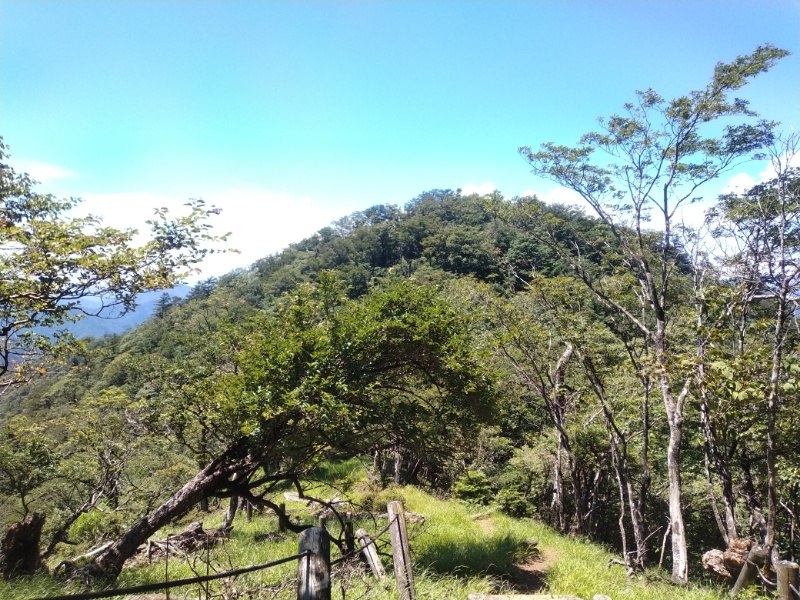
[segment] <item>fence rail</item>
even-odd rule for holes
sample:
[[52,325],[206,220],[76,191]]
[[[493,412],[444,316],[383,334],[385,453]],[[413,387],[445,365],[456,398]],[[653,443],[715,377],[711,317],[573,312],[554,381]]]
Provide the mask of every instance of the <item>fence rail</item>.
[[400,502],[392,502],[389,506],[389,524],[374,537],[370,537],[363,529],[356,534],[361,547],[345,553],[335,561],[330,561],[330,536],[324,527],[313,527],[306,530],[300,536],[298,554],[261,564],[208,575],[129,587],[38,598],[33,600],[91,600],[140,594],[205,583],[263,570],[293,561],[298,561],[298,600],[331,600],[331,566],[362,554],[370,566],[377,579],[382,581],[386,576],[378,554],[375,550],[377,539],[386,532],[390,532],[398,589],[402,600],[415,600],[415,595],[403,506]]
[[233,577],[251,572],[262,570],[306,557],[308,551],[259,565],[250,566],[214,574],[151,584],[144,584],[132,587],[56,596],[50,596],[43,598],[38,598],[33,600],[91,600],[151,592],[207,582],[228,577]]

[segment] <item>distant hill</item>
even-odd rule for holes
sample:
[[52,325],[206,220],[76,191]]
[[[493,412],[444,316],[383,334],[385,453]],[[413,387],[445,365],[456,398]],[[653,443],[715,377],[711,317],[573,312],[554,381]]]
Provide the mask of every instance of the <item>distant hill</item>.
[[[107,335],[122,334],[136,327],[145,321],[153,314],[160,299],[165,293],[174,298],[184,298],[189,294],[191,287],[187,285],[181,285],[169,290],[162,290],[143,293],[138,296],[136,309],[122,315],[112,313],[106,317],[97,317],[87,316],[76,322],[67,324],[65,328],[77,338],[81,339],[86,337],[101,338]],[[90,311],[94,306],[100,307],[99,299],[88,298],[82,301]]]

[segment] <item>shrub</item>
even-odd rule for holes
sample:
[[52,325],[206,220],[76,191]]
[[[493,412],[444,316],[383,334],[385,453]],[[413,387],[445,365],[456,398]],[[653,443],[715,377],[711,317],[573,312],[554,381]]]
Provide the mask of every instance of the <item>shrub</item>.
[[459,499],[482,504],[487,504],[491,498],[492,492],[489,479],[485,474],[479,471],[469,471],[457,480],[453,487],[453,493]]
[[547,520],[548,515],[544,514],[542,510],[537,510],[547,506],[547,498],[552,488],[552,478],[553,464],[552,457],[543,448],[532,448],[528,446],[515,449],[512,457],[497,478],[498,496],[498,502],[502,510],[511,516],[520,517],[536,515]]
[[395,501],[401,501],[405,505],[406,501],[401,487],[392,485],[382,490],[376,486],[370,486],[365,492],[355,499],[354,504],[359,505],[370,512],[379,513],[386,513],[388,502]]
[[121,514],[116,512],[94,510],[80,515],[70,528],[69,533],[69,538],[77,542],[95,543],[109,537],[114,537],[119,535],[123,532]]

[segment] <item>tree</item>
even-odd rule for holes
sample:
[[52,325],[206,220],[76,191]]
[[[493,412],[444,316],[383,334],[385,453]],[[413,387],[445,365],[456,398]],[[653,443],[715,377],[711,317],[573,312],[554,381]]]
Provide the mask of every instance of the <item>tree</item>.
[[[622,251],[624,266],[634,277],[648,312],[641,314],[617,300],[587,268],[579,255],[572,254],[571,261],[576,274],[604,305],[640,330],[652,345],[657,374],[670,432],[667,459],[669,478],[669,503],[672,544],[672,579],[677,583],[687,583],[688,559],[681,490],[681,447],[685,404],[692,378],[675,367],[676,358],[669,325],[672,314],[671,286],[678,265],[673,240],[673,229],[677,208],[694,200],[700,187],[725,172],[772,140],[773,123],[726,125],[719,136],[712,125],[721,118],[756,115],[744,100],[728,98],[755,76],[767,70],[788,52],[767,44],[729,63],[717,63],[710,83],[705,88],[667,102],[652,89],[638,92],[636,102],[625,104],[625,113],[600,121],[602,130],[584,135],[575,149],[546,142],[538,152],[523,146],[520,151],[536,175],[548,178],[578,193],[610,228]],[[654,255],[646,228],[654,211],[663,222],[664,230],[658,250]],[[597,150],[605,154],[607,162],[597,158]]]
[[409,449],[440,454],[463,448],[463,434],[490,418],[493,395],[491,380],[474,354],[468,323],[434,290],[405,281],[373,290],[360,301],[347,301],[342,285],[323,271],[318,286],[304,285],[285,297],[273,311],[265,311],[221,335],[210,336],[210,345],[224,337],[227,347],[210,351],[217,363],[187,361],[153,374],[152,421],[190,442],[192,431],[205,433],[206,451],[214,451],[207,465],[155,510],[137,520],[125,534],[94,559],[93,571],[116,576],[137,547],[162,526],[185,513],[203,498],[240,496],[255,505],[275,510],[291,529],[295,527],[268,497],[279,482],[292,482],[302,494],[301,479],[332,452],[363,453],[400,444]]
[[[46,360],[69,355],[80,345],[60,327],[85,315],[107,316],[132,309],[140,292],[171,287],[208,253],[213,251],[204,244],[226,239],[211,234],[208,218],[220,211],[216,207],[207,208],[202,200],[190,200],[188,214],[171,220],[165,208],[157,209],[149,222],[152,238],[141,246],[134,245],[137,230],[104,227],[99,219],[91,215],[76,218],[71,212],[79,206],[79,199],[61,199],[34,191],[34,181],[26,174],[19,175],[7,163],[7,147],[0,137],[0,303],[0,391],[13,384],[27,381],[47,368]],[[100,299],[100,305],[81,302],[87,298]],[[44,329],[55,331],[49,336]]]
[[797,304],[800,297],[800,170],[791,166],[800,151],[800,136],[793,134],[768,148],[776,178],[755,186],[743,195],[729,194],[721,197],[719,205],[710,217],[716,219],[717,233],[734,244],[738,251],[727,263],[728,274],[738,283],[742,291],[739,298],[740,310],[747,315],[757,303],[763,304],[772,314],[764,359],[769,366],[768,372],[754,386],[762,389],[760,395],[766,410],[767,516],[763,538],[766,545],[771,547],[775,544],[778,507],[776,462],[777,454],[777,418],[779,411],[796,392],[797,386],[792,368],[797,363],[789,355],[788,341],[797,318]]
[[[644,448],[648,436],[646,419],[633,424],[624,416],[630,407],[629,399],[636,396],[640,382],[623,366],[630,350],[612,335],[595,309],[599,308],[583,285],[571,277],[545,277],[535,273],[525,285],[525,290],[506,300],[489,295],[471,296],[469,300],[492,319],[492,341],[497,353],[509,366],[523,388],[528,388],[532,403],[540,403],[555,431],[556,442],[551,503],[551,521],[562,531],[566,529],[565,516],[571,517],[570,529],[583,534],[594,534],[604,511],[599,510],[605,490],[600,482],[608,471],[609,457],[617,480],[620,503],[620,538],[625,564],[632,569],[646,566],[647,552],[644,507],[648,489],[636,493],[629,449],[632,439],[640,437]],[[599,400],[609,442],[608,448],[600,448],[601,461],[592,463],[590,424],[595,420],[599,408],[592,401],[592,394]],[[637,550],[628,553],[625,520],[629,513]],[[571,498],[566,494],[561,479],[565,470],[569,478]],[[646,487],[647,464],[645,451],[640,479]],[[572,514],[564,516],[565,500],[571,500]]]
[[59,458],[50,441],[43,434],[44,427],[30,423],[25,417],[16,417],[0,433],[0,494],[16,496],[22,509],[22,517],[26,517],[30,512],[28,495],[44,482],[53,477]]

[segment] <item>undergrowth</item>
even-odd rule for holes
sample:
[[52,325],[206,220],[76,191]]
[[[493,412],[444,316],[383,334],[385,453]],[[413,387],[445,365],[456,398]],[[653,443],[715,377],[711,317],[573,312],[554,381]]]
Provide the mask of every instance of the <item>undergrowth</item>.
[[[541,568],[540,590],[518,590],[524,592],[539,591],[590,599],[596,594],[605,594],[615,600],[718,600],[722,595],[719,589],[698,584],[681,589],[668,584],[665,574],[655,571],[629,579],[621,567],[607,566],[612,555],[602,548],[585,540],[566,537],[531,519],[514,519],[495,511],[437,498],[414,487],[376,489],[355,477],[356,464],[326,466],[325,477],[350,479],[344,487],[320,483],[311,495],[330,498],[336,494],[353,500],[355,511],[365,507],[384,512],[387,501],[403,500],[406,511],[423,515],[425,522],[408,524],[417,593],[419,600],[464,600],[469,593],[514,592],[515,564],[528,563]],[[230,539],[215,548],[188,556],[171,556],[168,564],[161,560],[126,568],[116,582],[118,588],[202,575],[268,562],[298,553],[296,533],[278,534],[277,518],[268,513],[255,515],[249,523],[243,513],[237,516]],[[296,598],[297,563],[293,562],[241,576],[230,581],[210,583],[209,598],[228,599],[242,598],[279,600]],[[349,561],[336,564],[333,574],[333,598],[393,600],[398,596],[394,588],[387,532],[377,540],[389,577],[386,584],[379,583],[361,563]],[[22,600],[80,591],[79,583],[65,584],[45,575],[0,583],[0,599]],[[160,539],[182,530],[189,520],[203,520],[204,529],[219,526],[224,512],[221,508],[213,513],[194,513],[188,520],[158,534]],[[281,493],[274,500],[284,502],[296,522],[316,524],[316,518],[302,501],[286,500]],[[205,588],[196,586],[170,591],[170,599],[205,599]],[[386,526],[386,515],[379,514],[354,524],[375,535]],[[342,537],[339,525],[334,519],[327,527],[334,538]],[[341,557],[340,551],[332,544],[332,561]]]

